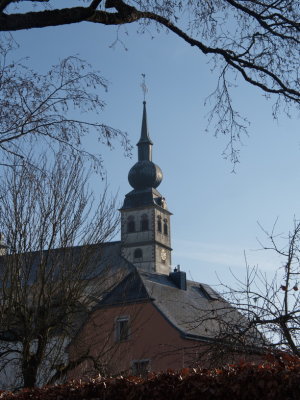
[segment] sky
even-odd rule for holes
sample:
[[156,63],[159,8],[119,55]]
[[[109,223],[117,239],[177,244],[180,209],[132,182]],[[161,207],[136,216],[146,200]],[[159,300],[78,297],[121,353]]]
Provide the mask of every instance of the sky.
[[[257,238],[266,243],[266,238],[257,222],[270,231],[277,219],[277,232],[286,234],[293,226],[293,217],[300,218],[299,160],[300,155],[299,116],[295,112],[292,119],[282,116],[275,122],[272,117],[272,103],[266,100],[258,89],[251,87],[239,80],[234,91],[234,103],[242,114],[250,120],[249,137],[243,137],[239,162],[233,174],[231,161],[222,158],[222,152],[226,145],[226,137],[215,138],[213,125],[207,133],[209,105],[205,105],[205,100],[215,88],[218,76],[207,58],[171,33],[147,31],[143,34],[138,34],[139,27],[135,24],[119,28],[82,23],[76,25],[15,32],[14,37],[20,46],[16,53],[18,57],[29,57],[28,63],[37,71],[46,72],[49,67],[68,55],[77,55],[86,60],[109,81],[108,92],[101,93],[106,104],[104,111],[96,118],[107,124],[127,132],[134,147],[132,158],[125,157],[119,145],[112,151],[105,149],[90,136],[86,142],[87,150],[94,150],[98,146],[104,157],[110,189],[113,193],[118,192],[119,204],[131,189],[127,180],[128,171],[137,159],[136,144],[138,140],[141,126],[143,93],[140,86],[142,73],[146,74],[148,126],[153,145],[153,161],[161,167],[165,178],[158,189],[167,201],[169,210],[173,213],[171,224],[172,245],[173,249],[172,265],[180,265],[190,279],[215,285],[220,282],[231,285],[235,283],[232,273],[241,280],[245,277],[245,255],[250,266],[257,265],[269,275],[281,265],[281,260],[270,252],[261,251]],[[95,193],[100,193],[103,187],[100,177],[96,175],[91,182]]]

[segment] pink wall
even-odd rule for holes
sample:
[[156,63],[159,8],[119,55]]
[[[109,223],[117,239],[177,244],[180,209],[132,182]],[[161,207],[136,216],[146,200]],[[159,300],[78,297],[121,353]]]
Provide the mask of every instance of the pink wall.
[[[185,367],[198,366],[206,367],[217,366],[224,363],[231,362],[258,360],[257,356],[252,357],[244,354],[233,354],[222,350],[222,345],[212,353],[212,348],[200,341],[184,339],[180,336],[180,332],[168,322],[151,302],[112,307],[96,310],[73,341],[69,352],[71,360],[77,360],[82,356],[91,358],[82,363],[69,374],[69,378],[82,378],[93,375],[102,368],[104,374],[116,375],[121,374],[132,374],[131,367],[134,360],[150,359],[150,370],[156,372],[171,369],[179,370]],[[115,324],[117,317],[129,316],[130,330],[129,340],[122,342],[117,342]]]
[[[112,374],[125,373],[131,373],[130,369],[133,361],[137,360],[150,359],[150,371],[159,371],[169,369],[180,369],[190,365],[191,357],[195,358],[199,342],[184,339],[180,337],[180,332],[173,327],[150,302],[100,309],[94,312],[88,321],[78,334],[70,348],[70,358],[73,360],[83,355],[91,355],[96,362],[106,365],[107,372]],[[122,316],[129,316],[130,326],[130,335],[129,340],[120,343],[116,341],[115,326],[115,321]],[[85,373],[89,374],[92,370],[91,361],[85,362],[72,373],[69,377],[81,376]]]

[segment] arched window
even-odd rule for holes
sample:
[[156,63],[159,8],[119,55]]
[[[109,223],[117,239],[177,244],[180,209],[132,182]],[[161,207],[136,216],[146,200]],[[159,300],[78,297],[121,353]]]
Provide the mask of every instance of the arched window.
[[134,218],[133,216],[129,216],[127,222],[127,233],[131,233],[135,232],[135,223]]
[[157,230],[158,232],[162,232],[162,221],[161,216],[158,216],[157,219]]
[[167,235],[168,235],[168,226],[167,219],[164,219],[164,234]]
[[148,231],[149,229],[149,223],[148,216],[145,214],[144,213],[141,217],[141,222],[140,227],[141,225],[141,231]]
[[142,258],[143,256],[143,254],[142,249],[138,248],[136,250],[135,248],[134,254],[134,258]]

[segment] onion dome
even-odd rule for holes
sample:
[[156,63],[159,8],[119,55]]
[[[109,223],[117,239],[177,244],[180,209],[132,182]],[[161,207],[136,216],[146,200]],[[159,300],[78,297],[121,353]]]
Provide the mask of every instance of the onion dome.
[[162,171],[161,171],[160,167],[155,164],[152,161],[144,160],[143,161],[139,161],[130,169],[128,177],[129,182],[132,187],[137,190],[140,190],[148,188],[157,188],[161,182],[163,177]]
[[152,162],[152,142],[149,135],[147,123],[146,103],[144,100],[143,105],[143,115],[141,132],[141,136],[139,142],[137,143],[138,149],[138,162],[130,169],[128,177],[129,182],[132,187],[137,190],[141,190],[149,188],[157,188],[163,179],[163,175],[160,167]]

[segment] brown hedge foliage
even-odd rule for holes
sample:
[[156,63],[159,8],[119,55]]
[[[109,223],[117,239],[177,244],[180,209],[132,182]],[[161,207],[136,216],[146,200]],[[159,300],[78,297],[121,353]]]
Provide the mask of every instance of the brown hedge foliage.
[[227,365],[221,369],[184,369],[179,372],[169,371],[158,374],[151,373],[146,380],[138,377],[97,378],[86,381],[71,381],[63,385],[51,386],[31,390],[25,389],[15,394],[11,393],[0,392],[0,400],[7,400],[115,400],[223,400],[273,400],[282,399],[287,400],[300,399],[300,359],[285,360],[281,357],[276,360],[270,361],[259,365],[249,364]]

